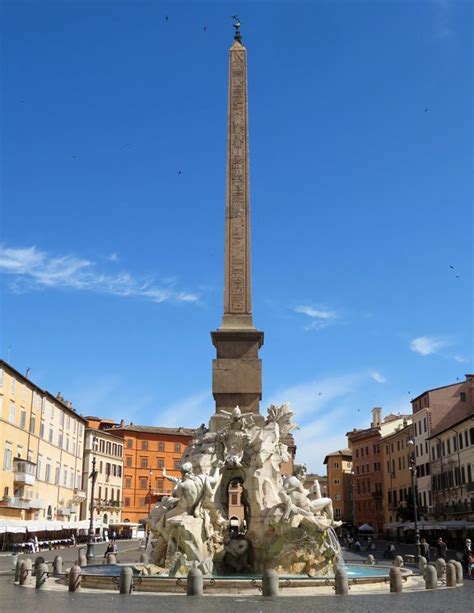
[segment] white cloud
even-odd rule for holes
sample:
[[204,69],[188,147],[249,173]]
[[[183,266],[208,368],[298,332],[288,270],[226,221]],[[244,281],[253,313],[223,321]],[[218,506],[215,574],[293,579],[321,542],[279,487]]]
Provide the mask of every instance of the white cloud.
[[383,376],[383,375],[376,371],[372,371],[370,374],[371,378],[377,382],[380,383],[386,383],[387,381],[386,377]]
[[64,288],[127,297],[142,297],[157,303],[166,301],[185,302],[195,302],[199,297],[195,294],[174,289],[175,282],[163,282],[162,286],[158,286],[151,280],[139,280],[127,272],[112,274],[98,270],[96,263],[86,259],[71,255],[53,256],[32,246],[27,248],[6,248],[0,247],[0,273],[12,275],[13,279],[12,288],[19,292],[31,289],[48,288]]
[[108,256],[107,257],[108,260],[112,262],[116,262],[119,260],[119,256],[118,255],[115,251]]
[[413,339],[410,343],[410,349],[414,352],[420,355],[425,356],[437,353],[442,349],[450,344],[448,340],[442,337],[433,337],[424,336]]
[[156,415],[155,421],[155,425],[166,427],[196,427],[203,422],[207,424],[208,420],[215,410],[215,403],[209,390],[197,392],[178,401],[169,407],[164,411]]
[[336,312],[323,308],[317,308],[306,305],[301,305],[294,308],[294,312],[304,314],[311,318],[311,323],[305,327],[306,330],[317,329],[321,329],[329,326],[337,317]]
[[452,15],[453,4],[452,0],[433,0],[434,8],[434,19],[433,26],[434,36],[439,39],[448,39],[454,36],[453,21],[453,13]]

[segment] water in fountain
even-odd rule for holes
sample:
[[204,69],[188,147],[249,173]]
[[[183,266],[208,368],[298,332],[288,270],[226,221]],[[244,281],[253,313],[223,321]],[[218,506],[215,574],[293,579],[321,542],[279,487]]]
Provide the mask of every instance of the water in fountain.
[[345,567],[345,562],[343,556],[341,547],[336,533],[333,527],[329,527],[327,532],[328,532],[329,537],[332,547],[336,553],[336,566],[340,566]]

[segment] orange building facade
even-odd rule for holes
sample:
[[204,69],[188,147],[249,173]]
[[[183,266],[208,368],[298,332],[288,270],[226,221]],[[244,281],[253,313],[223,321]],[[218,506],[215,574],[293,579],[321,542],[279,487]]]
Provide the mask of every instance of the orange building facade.
[[169,428],[145,426],[130,424],[116,427],[112,429],[113,434],[124,438],[123,478],[122,489],[123,493],[122,516],[122,521],[137,523],[146,519],[151,509],[164,495],[170,495],[174,484],[163,477],[163,468],[169,476],[179,477],[182,454],[193,437],[194,430],[186,428]]

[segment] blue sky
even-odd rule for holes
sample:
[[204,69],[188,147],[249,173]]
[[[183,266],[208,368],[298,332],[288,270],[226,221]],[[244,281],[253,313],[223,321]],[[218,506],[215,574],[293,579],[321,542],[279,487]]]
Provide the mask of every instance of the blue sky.
[[262,411],[271,402],[290,401],[302,430],[296,433],[299,458],[318,471],[326,452],[346,445],[345,431],[368,424],[373,405],[395,412],[410,410],[409,399],[429,388],[451,383],[472,370],[472,110],[473,106],[472,3],[445,0],[417,2],[66,2],[3,2],[1,161],[2,229],[0,259],[2,290],[1,355],[40,385],[71,399],[79,411],[148,424],[194,426],[212,414],[211,361],[214,355],[209,332],[220,325],[223,297],[227,65],[232,36],[230,14],[240,13],[249,66],[253,305],[255,325],[264,331]]

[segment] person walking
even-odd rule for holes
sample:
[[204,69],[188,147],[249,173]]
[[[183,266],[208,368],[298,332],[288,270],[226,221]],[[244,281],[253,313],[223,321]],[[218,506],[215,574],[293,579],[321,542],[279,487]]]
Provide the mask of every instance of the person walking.
[[446,560],[447,552],[447,546],[445,542],[443,541],[442,537],[439,537],[436,545],[437,557]]
[[470,539],[469,538],[465,540],[465,544],[463,550],[463,564],[468,575],[469,578],[470,574],[470,559],[474,557],[474,548]]
[[421,539],[420,551],[421,555],[428,561],[430,560],[430,547],[425,538]]

